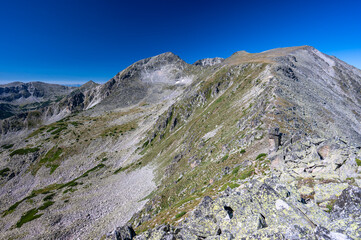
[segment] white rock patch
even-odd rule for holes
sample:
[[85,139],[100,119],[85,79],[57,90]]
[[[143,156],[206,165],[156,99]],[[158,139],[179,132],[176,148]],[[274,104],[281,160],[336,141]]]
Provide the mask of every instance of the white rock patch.
[[278,210],[282,210],[284,209],[289,210],[290,207],[289,206],[286,202],[280,199],[277,199],[275,205],[276,205],[276,209]]
[[215,136],[218,131],[222,126],[220,126],[215,129],[205,134],[202,138],[203,139],[206,141],[207,140]]

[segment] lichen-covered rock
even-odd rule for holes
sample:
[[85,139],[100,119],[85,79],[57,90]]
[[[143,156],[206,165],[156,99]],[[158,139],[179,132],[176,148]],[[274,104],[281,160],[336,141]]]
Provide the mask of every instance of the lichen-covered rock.
[[353,186],[349,186],[348,188],[344,189],[334,205],[332,213],[335,218],[357,217],[361,217],[361,188],[360,188]]
[[276,179],[266,179],[264,183],[257,181],[252,181],[247,187],[235,189],[213,200],[206,196],[188,218],[178,228],[161,227],[137,237],[137,239],[219,239],[351,239],[360,237],[361,223],[360,219],[361,205],[361,189],[351,186],[344,190],[336,201],[332,214],[325,212],[312,201],[307,203],[301,201],[297,191],[294,187],[282,184]]
[[348,187],[348,184],[346,183],[330,183],[326,184],[319,184],[315,186],[315,201],[318,203],[323,202],[329,200],[335,199],[339,196],[341,195],[342,191]]

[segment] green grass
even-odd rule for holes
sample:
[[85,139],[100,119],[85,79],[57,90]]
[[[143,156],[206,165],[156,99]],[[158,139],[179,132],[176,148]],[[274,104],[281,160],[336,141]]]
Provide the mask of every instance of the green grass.
[[11,157],[15,155],[25,155],[27,154],[36,152],[40,150],[38,147],[34,147],[36,148],[28,148],[18,149],[14,151],[11,153],[10,154]]
[[44,197],[43,201],[48,201],[53,199],[53,197],[57,194],[53,193],[49,195],[45,197]]
[[46,154],[45,158],[42,159],[42,161],[47,162],[52,162],[58,159],[63,151],[61,148],[57,148],[56,151],[54,147],[53,149],[52,149]]
[[121,167],[117,169],[116,169],[113,174],[116,174],[122,171],[124,171],[122,167]]
[[74,121],[69,123],[76,127],[79,125],[84,125],[82,123],[76,122]]
[[232,182],[228,183],[227,183],[222,186],[220,190],[221,191],[223,191],[227,189],[227,187],[230,187],[232,189],[239,187],[240,185],[236,183],[230,183]]
[[40,210],[44,210],[55,203],[56,202],[50,201],[46,201],[43,205],[38,208]]
[[227,160],[229,156],[228,154],[224,156],[223,156],[221,160],[221,162],[223,162]]
[[267,156],[267,154],[266,153],[263,153],[259,154],[256,158],[256,160],[258,160]]
[[44,165],[48,168],[50,168],[50,174],[51,174],[60,166],[60,162],[59,160],[63,151],[63,149],[61,148],[53,147],[53,148],[49,150],[43,158],[38,162],[31,166],[31,173],[34,175],[36,175],[37,171]]
[[26,200],[28,199],[25,198],[15,203],[6,210],[3,212],[3,217],[4,217],[9,214],[11,214],[14,210],[15,212],[15,210],[20,204],[21,203]]
[[83,174],[77,178],[75,178],[75,179],[64,184],[62,184],[57,188],[60,189],[67,187],[70,187],[77,186],[79,183],[76,181],[80,179],[88,176],[88,174],[94,171],[96,171],[106,166],[103,164],[98,164],[98,165],[87,171]]
[[361,160],[357,158],[355,160],[357,165],[360,166],[361,166]]
[[144,142],[142,146],[142,148],[144,148],[148,146],[149,142],[149,140],[148,140]]
[[113,126],[105,129],[100,135],[101,137],[116,136],[120,135],[126,132],[131,131],[138,127],[138,125],[136,121],[131,121],[133,122],[130,122],[120,125]]
[[32,209],[25,213],[17,223],[16,222],[16,227],[19,228],[24,224],[38,218],[42,216],[44,214],[36,214],[38,213],[38,209],[34,209],[36,208]]
[[132,165],[128,165],[125,167],[121,167],[115,170],[113,174],[119,174],[117,173],[122,172],[130,168]]
[[73,192],[77,191],[77,189],[69,188],[67,189],[62,193],[65,194],[69,192],[73,193]]
[[16,223],[16,227],[19,228],[24,224],[38,218],[42,216],[44,214],[37,214],[39,210],[44,210],[55,203],[56,202],[50,201],[46,201],[43,205],[38,208],[35,208],[30,210],[23,215],[20,220]]
[[50,167],[50,174],[51,174],[61,165],[57,164],[50,164],[46,166],[49,167]]
[[61,127],[57,129],[50,133],[53,135],[57,135],[64,130],[68,129],[66,128],[68,127]]
[[52,126],[46,131],[49,132],[50,132],[58,128],[56,126]]
[[191,196],[189,197],[188,197],[184,199],[181,200],[174,205],[175,208],[179,207],[188,202],[195,200],[197,197],[195,196]]
[[1,170],[0,171],[0,176],[3,177],[7,176],[7,175],[10,170],[8,167],[6,168],[5,168]]
[[249,168],[245,170],[240,173],[239,178],[241,180],[243,180],[248,178],[253,175],[254,171],[254,168]]
[[232,170],[232,174],[236,175],[239,171],[240,167],[239,165],[238,167],[237,167]]
[[14,145],[15,144],[11,144],[7,145],[2,145],[1,147],[4,149],[9,149],[13,147]]
[[[106,166],[103,164],[98,164],[98,165],[87,171],[85,173],[78,177],[73,180],[63,184],[52,184],[45,187],[41,189],[33,190],[31,194],[30,195],[15,203],[6,210],[3,213],[3,217],[14,212],[17,207],[23,202],[27,200],[35,197],[40,194],[45,194],[49,193],[54,190],[58,190],[62,189],[66,187],[70,187],[77,186],[79,183],[76,181],[78,180],[85,177],[90,173],[94,171],[96,171]],[[47,199],[45,200],[49,200],[51,199]]]
[[327,210],[325,211],[330,212],[333,210],[334,205],[336,201],[337,200],[331,200],[326,206]]
[[30,134],[28,135],[27,139],[32,138],[30,137],[35,137],[36,136],[44,130],[47,128],[44,126],[36,130]]
[[175,215],[175,218],[178,219],[185,215],[187,212],[183,211]]

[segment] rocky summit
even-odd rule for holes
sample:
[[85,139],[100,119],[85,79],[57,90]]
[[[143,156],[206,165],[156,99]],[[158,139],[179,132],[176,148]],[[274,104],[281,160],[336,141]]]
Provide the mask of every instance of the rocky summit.
[[324,54],[310,46],[275,49],[259,53],[236,52],[228,58],[208,58],[189,64],[170,52],[136,62],[102,85],[89,82],[78,88],[50,86],[39,83],[24,84],[18,83],[0,86],[1,113],[0,128],[0,239],[341,239],[361,239],[361,71],[334,57]]

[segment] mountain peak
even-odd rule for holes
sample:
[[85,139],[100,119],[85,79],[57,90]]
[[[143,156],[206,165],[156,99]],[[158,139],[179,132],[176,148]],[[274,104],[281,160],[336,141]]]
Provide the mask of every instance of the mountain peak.
[[95,83],[95,82],[91,80],[87,82],[79,87],[79,89],[83,90],[87,90],[99,85],[100,84]]
[[172,52],[168,51],[170,52],[166,52],[156,55],[155,57],[159,56],[163,56],[167,57],[171,56],[176,57],[180,57],[178,56]]
[[170,63],[180,61],[184,62],[183,61],[179,56],[171,52],[166,52],[161,54],[145,59],[146,60],[150,60],[148,61],[154,62],[154,61]]

